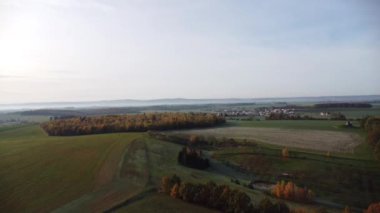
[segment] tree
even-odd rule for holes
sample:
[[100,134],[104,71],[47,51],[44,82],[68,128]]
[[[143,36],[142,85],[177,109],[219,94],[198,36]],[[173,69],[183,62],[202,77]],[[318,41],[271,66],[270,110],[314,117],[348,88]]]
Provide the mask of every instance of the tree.
[[175,198],[179,198],[179,185],[177,182],[172,188],[170,194],[171,197]]
[[284,158],[288,158],[289,156],[289,151],[287,147],[286,147],[282,149],[282,157]]
[[343,211],[343,213],[352,213],[352,212],[350,208],[351,207],[346,206]]
[[162,176],[161,183],[161,191],[165,193],[169,193],[171,190],[172,186],[170,182],[170,178],[168,176],[164,176],[163,178]]
[[326,157],[329,158],[331,157],[331,154],[329,150],[327,153],[326,151]]
[[284,191],[284,198],[290,200],[294,200],[295,196],[295,186],[293,182],[289,181],[286,185]]
[[279,182],[277,182],[277,183],[272,189],[272,194],[276,197],[291,200],[303,202],[312,202],[314,198],[314,193],[309,189],[296,186],[293,182],[290,181],[286,183],[283,181]]
[[380,160],[380,139],[376,144],[374,149],[374,153],[377,160]]
[[176,175],[174,173],[174,175],[170,177],[166,176],[162,177],[161,182],[161,191],[165,193],[170,194],[173,186],[176,184],[180,185],[179,184],[181,183],[181,179]]
[[364,212],[367,213],[379,213],[380,211],[380,202],[378,203],[374,203],[370,204],[366,211]]

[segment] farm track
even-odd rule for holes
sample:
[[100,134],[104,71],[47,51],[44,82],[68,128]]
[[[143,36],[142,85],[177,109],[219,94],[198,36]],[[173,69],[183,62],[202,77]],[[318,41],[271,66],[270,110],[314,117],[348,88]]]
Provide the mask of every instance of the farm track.
[[[95,182],[94,191],[83,195],[77,199],[70,202],[52,212],[68,212],[79,211],[104,212],[104,210],[111,211],[120,207],[142,199],[145,195],[151,193],[156,190],[153,186],[151,179],[151,175],[149,171],[150,163],[148,148],[144,140],[136,139],[128,144],[123,150],[118,150],[119,144],[115,144],[106,152],[109,152],[107,159],[100,170]],[[142,160],[144,172],[140,172],[137,168],[133,168],[130,172],[128,166],[134,165],[137,152],[143,152],[143,159],[136,159],[141,161]],[[116,163],[114,154],[118,153],[122,155]],[[144,184],[139,183],[143,179]],[[137,179],[140,181],[135,181]]]

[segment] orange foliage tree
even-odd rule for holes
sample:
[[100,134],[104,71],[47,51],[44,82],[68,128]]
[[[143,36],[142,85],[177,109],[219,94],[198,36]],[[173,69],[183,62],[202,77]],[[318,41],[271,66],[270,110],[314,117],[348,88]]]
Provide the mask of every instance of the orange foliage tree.
[[286,147],[282,149],[282,157],[287,158],[289,157],[289,151],[287,147]]
[[280,181],[273,187],[272,191],[272,195],[276,197],[285,199],[290,200],[302,202],[312,202],[314,198],[314,194],[311,190],[306,188],[307,187],[300,187],[296,186],[293,182],[290,181],[286,183],[285,181]]
[[374,203],[370,204],[368,208],[367,209],[366,211],[365,209],[365,213],[380,213],[380,202],[376,203]]

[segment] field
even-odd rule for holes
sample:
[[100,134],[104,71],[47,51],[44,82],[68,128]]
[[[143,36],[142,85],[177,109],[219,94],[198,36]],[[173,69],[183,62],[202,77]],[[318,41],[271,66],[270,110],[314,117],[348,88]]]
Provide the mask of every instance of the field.
[[201,135],[206,136],[214,136],[218,138],[233,138],[239,140],[245,140],[276,145],[286,147],[291,147],[321,151],[340,152],[353,152],[353,149],[362,142],[360,137],[354,133],[332,131],[310,130],[283,129],[277,128],[262,128],[240,127],[225,127],[223,128],[214,128],[193,130],[177,131],[171,132],[175,134]]
[[[301,177],[295,182],[311,187],[317,194],[318,202],[314,205],[307,205],[291,202],[286,203],[291,207],[302,207],[311,209],[323,206],[331,212],[339,212],[346,203],[359,208],[365,207],[369,201],[379,199],[379,164],[373,158],[367,145],[356,140],[359,145],[353,149],[354,153],[332,152],[328,159],[325,151],[290,148],[291,159],[285,160],[280,157],[282,146],[259,142],[257,147],[245,148],[222,148],[206,152],[212,159],[210,168],[204,171],[184,167],[177,164],[177,155],[182,146],[176,144],[150,138],[147,133],[123,133],[62,137],[47,136],[38,125],[0,127],[0,201],[0,209],[10,212],[19,212],[25,210],[32,212],[44,212],[48,211],[63,212],[100,212],[111,209],[120,212],[153,212],[158,209],[176,212],[213,212],[212,210],[173,199],[157,192],[161,177],[165,175],[177,174],[185,181],[197,183],[211,180],[246,192],[256,203],[267,196],[264,192],[247,188],[230,182],[230,178],[235,177],[245,184],[254,178],[274,183],[278,174],[288,172]],[[347,130],[340,127],[341,123],[333,121],[324,123],[312,121],[295,122],[288,125],[282,122],[268,121],[269,122],[228,122],[225,127],[205,131],[216,131],[215,136],[230,128],[229,137],[234,134],[238,137],[249,140],[249,133],[236,133],[234,128],[251,129],[247,132],[293,131],[299,126],[303,126],[302,131],[316,131],[322,134],[324,130],[339,135],[349,135],[361,133],[358,129]],[[326,139],[320,139],[318,143]]]
[[276,128],[304,130],[326,130],[337,131],[354,132],[358,132],[360,131],[358,122],[353,122],[354,128],[344,128],[344,121],[322,120],[264,120],[262,121],[229,121],[230,126],[248,127],[267,128]]

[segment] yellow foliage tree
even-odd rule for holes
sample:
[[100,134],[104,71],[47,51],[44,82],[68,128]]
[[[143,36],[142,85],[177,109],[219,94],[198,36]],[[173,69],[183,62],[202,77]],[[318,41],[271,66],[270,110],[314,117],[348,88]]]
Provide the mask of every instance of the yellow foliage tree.
[[179,185],[177,182],[172,188],[170,194],[171,197],[175,198],[179,198]]
[[287,147],[286,147],[282,149],[282,157],[287,158],[289,157],[289,151]]

